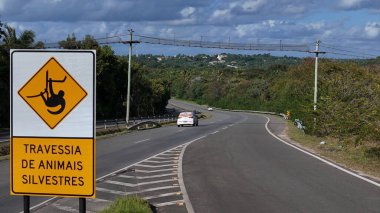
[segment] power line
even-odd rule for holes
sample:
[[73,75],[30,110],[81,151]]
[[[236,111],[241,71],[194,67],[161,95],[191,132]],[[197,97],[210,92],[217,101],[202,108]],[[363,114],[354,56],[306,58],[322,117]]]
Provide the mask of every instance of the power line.
[[199,40],[200,41],[192,40],[183,40],[154,37],[142,35],[136,35],[141,43],[158,44],[162,45],[183,46],[190,47],[211,48],[222,49],[245,50],[250,50],[273,51],[284,51],[305,52],[309,52],[309,46],[305,44],[287,44],[281,43],[273,44],[255,43],[257,44],[251,43],[244,43],[218,42],[214,42]]
[[[135,35],[136,40],[141,43],[154,44],[165,45],[178,46],[191,47],[210,48],[221,49],[244,50],[248,50],[271,51],[282,51],[305,52],[309,52],[309,46],[305,44],[286,44],[281,42],[276,44],[254,43],[248,43],[214,42],[199,40],[192,40],[172,39],[156,37],[141,35]],[[123,43],[126,41],[122,37],[127,35],[116,35],[112,36],[94,39],[101,45],[117,43]],[[57,42],[45,44],[45,48],[59,48],[59,43]]]
[[[380,52],[380,49],[368,48],[355,47],[351,47],[336,45],[327,44],[328,45],[324,45],[332,48],[337,48],[354,50],[370,51],[375,52]],[[323,43],[325,44],[327,43]]]
[[368,53],[356,52],[352,51],[339,48],[332,47],[328,45],[320,45],[322,46],[329,49],[340,51],[351,53],[365,55],[373,57],[377,57],[377,55],[369,54]]
[[330,51],[324,53],[328,54],[332,54],[337,55],[347,56],[359,58],[368,59],[368,57],[356,55],[343,53],[333,52],[328,52]]
[[[207,48],[221,49],[244,50],[271,51],[281,51],[304,52],[311,52],[308,44],[288,44],[280,42],[276,44],[256,43],[241,43],[219,42],[204,41],[203,39],[199,40],[187,40],[171,38],[164,38],[142,35],[135,35],[135,40],[140,43],[153,44],[176,46]],[[330,54],[353,57],[358,58],[362,58],[377,57],[377,55],[353,51],[327,44],[321,44],[321,46],[328,49],[334,50],[336,51],[326,51],[326,53]],[[101,45],[113,44],[118,43],[123,43],[128,42],[123,37],[129,34],[121,34],[112,36],[97,38],[94,39]],[[44,44],[46,48],[58,48],[60,47],[58,42]],[[76,41],[79,43],[80,41]]]

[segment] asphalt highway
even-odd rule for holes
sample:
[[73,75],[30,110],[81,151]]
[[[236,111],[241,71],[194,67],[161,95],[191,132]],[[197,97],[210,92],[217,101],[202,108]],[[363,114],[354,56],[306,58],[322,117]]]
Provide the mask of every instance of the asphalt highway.
[[[367,182],[348,174],[287,145],[281,142],[269,134],[265,126],[268,119],[261,115],[244,114],[245,119],[216,134],[211,135],[188,146],[185,152],[183,162],[184,180],[190,200],[196,213],[209,212],[227,213],[234,212],[334,212],[380,212],[380,187]],[[269,129],[279,134],[283,128],[282,122],[273,116]]]
[[[191,141],[195,141],[186,147],[182,161],[183,181],[188,194],[187,206],[191,205],[195,212],[294,212],[380,212],[380,187],[365,181],[321,161],[280,141],[271,135],[266,127],[268,119],[263,115],[217,111],[207,112],[204,107],[173,100],[170,102],[179,107],[208,113],[209,119],[199,120],[199,127],[179,127],[173,125],[155,129],[145,130],[97,140],[96,173],[98,178],[172,148]],[[23,205],[21,196],[9,196],[9,161],[0,161],[0,212],[21,212]],[[270,116],[269,130],[278,135],[283,133],[284,123],[279,117]],[[49,198],[36,196],[31,198],[32,206],[39,204]],[[72,202],[78,202],[74,197]]]
[[[199,127],[182,127],[180,128],[175,125],[167,126],[161,128],[139,131],[113,137],[98,139],[96,147],[96,177],[101,177],[115,171],[140,161],[156,154],[190,141],[212,132],[230,123],[234,123],[241,119],[241,115],[231,115],[221,112],[215,112],[211,118],[203,120],[199,120]],[[9,160],[0,161],[0,212],[19,212],[23,210],[23,200],[22,196],[10,196],[10,191]],[[184,103],[173,101],[177,105],[190,110],[207,111],[202,108]],[[34,196],[31,199],[31,206],[34,206],[50,198]],[[77,203],[77,200],[72,201]]]

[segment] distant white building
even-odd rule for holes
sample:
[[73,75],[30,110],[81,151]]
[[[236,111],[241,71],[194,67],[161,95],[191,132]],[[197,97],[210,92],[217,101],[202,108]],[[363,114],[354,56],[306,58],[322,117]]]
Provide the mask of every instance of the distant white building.
[[217,59],[219,60],[217,61],[221,61],[226,58],[227,58],[227,55],[222,53],[223,54],[218,54]]

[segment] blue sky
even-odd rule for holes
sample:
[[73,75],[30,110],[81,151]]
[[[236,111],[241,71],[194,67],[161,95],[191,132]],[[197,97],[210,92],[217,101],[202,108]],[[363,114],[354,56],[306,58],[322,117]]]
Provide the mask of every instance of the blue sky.
[[[158,37],[192,40],[215,41],[250,43],[279,43],[280,39],[284,43],[297,44],[304,43],[311,46],[318,39],[325,45],[336,49],[323,49],[330,52],[337,52],[336,48],[348,51],[342,53],[353,55],[364,56],[380,55],[380,0],[79,0],[0,0],[0,20],[16,28],[18,32],[25,30],[32,30],[37,34],[37,39],[48,43],[65,39],[68,34],[75,33],[76,37],[80,39],[89,34],[97,38],[102,37],[127,34],[128,29],[133,28],[137,34]],[[214,49],[185,48],[166,46],[140,44],[135,47],[139,54],[148,53],[169,55],[182,54],[195,54],[202,53],[213,54],[231,51]],[[122,45],[114,45],[115,51],[120,54],[127,54],[127,47]],[[300,55],[295,53],[285,52],[273,52],[274,55]],[[249,51],[237,51],[233,53],[251,54],[260,53]],[[328,54],[324,57],[339,57],[344,55]]]

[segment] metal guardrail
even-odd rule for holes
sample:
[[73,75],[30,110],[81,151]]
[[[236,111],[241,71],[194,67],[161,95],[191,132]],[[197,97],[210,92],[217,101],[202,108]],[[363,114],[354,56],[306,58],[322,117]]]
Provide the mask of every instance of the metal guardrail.
[[[97,120],[96,123],[96,130],[101,130],[118,127],[131,128],[129,127],[135,126],[141,123],[152,122],[154,122],[160,124],[176,121],[177,117],[177,116],[173,114],[174,115],[165,115],[153,116],[139,117],[135,117],[131,118],[127,125],[125,119],[113,119]],[[0,133],[0,143],[9,142],[10,134],[9,130],[1,130]]]
[[233,110],[229,109],[215,108],[214,106],[214,109],[224,111],[239,112],[257,113],[262,114],[278,115],[282,116],[282,114],[280,113],[273,112],[263,111],[247,110]]
[[135,117],[131,118],[130,119],[127,125],[126,121],[122,119],[118,119],[98,120],[96,123],[96,129],[105,129],[124,126],[128,128],[128,127],[137,125],[137,124],[149,121],[155,122],[160,124],[174,121],[178,118],[177,117],[176,115],[160,115],[158,116]]

